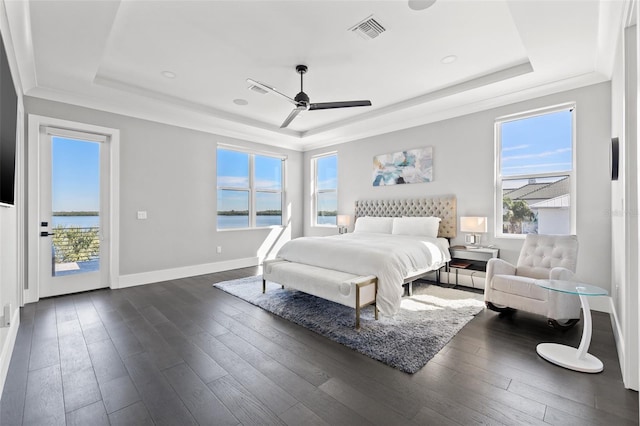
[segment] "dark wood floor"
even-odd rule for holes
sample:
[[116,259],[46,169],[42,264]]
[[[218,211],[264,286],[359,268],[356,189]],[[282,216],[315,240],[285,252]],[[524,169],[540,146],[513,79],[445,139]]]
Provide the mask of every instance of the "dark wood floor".
[[113,291],[103,290],[43,300],[23,307],[19,332],[1,402],[0,423],[4,425],[125,425],[235,425],[268,424],[313,425],[495,424],[612,425],[638,424],[638,393],[623,388],[609,316],[594,312],[594,331],[590,352],[605,362],[605,372],[594,375],[576,373],[553,365],[536,356],[536,343],[550,341],[578,345],[581,327],[563,334],[547,327],[543,318],[520,313],[509,319],[488,311],[481,312],[419,372],[411,376],[386,366],[211,287],[212,283],[257,274],[257,268],[250,268]]

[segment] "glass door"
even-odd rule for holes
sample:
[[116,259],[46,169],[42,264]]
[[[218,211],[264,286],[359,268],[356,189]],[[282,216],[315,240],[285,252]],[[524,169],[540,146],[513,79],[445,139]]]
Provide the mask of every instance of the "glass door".
[[104,182],[108,182],[107,167],[103,166],[104,137],[99,135],[85,135],[62,130],[58,131],[48,129],[41,138],[40,157],[40,297],[44,297],[89,290],[107,286],[105,261],[107,252],[104,238],[105,212]]

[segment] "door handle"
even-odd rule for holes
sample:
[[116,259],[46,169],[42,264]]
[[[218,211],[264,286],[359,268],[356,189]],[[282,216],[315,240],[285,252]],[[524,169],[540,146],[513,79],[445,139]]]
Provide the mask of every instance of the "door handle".
[[40,234],[41,237],[45,237],[55,235],[52,233],[47,232],[49,231],[41,231]]

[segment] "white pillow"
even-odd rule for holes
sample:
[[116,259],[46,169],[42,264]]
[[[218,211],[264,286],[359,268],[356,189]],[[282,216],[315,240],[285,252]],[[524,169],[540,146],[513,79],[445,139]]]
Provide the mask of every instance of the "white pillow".
[[435,217],[404,217],[400,218],[394,218],[393,223],[392,234],[397,235],[428,236],[427,237],[437,238],[441,218]]
[[354,233],[360,232],[373,233],[378,233],[391,234],[393,227],[393,217],[360,217],[355,221]]

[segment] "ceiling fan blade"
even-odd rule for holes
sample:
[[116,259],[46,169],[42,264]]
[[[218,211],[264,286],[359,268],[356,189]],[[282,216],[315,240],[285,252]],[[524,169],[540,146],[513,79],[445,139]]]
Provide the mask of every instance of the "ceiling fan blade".
[[274,88],[265,84],[249,78],[245,80],[250,84],[254,86],[256,86],[268,92],[278,95],[283,98],[292,103],[297,106],[297,102],[293,99],[282,93],[278,91]]
[[309,104],[309,110],[320,110],[325,109],[344,108],[351,107],[372,106],[371,102],[368,100],[360,100],[356,101],[347,101],[335,102],[313,103]]
[[289,115],[285,120],[280,127],[281,128],[286,128],[296,117],[300,112],[307,110],[307,107],[304,105],[300,105],[293,109]]

